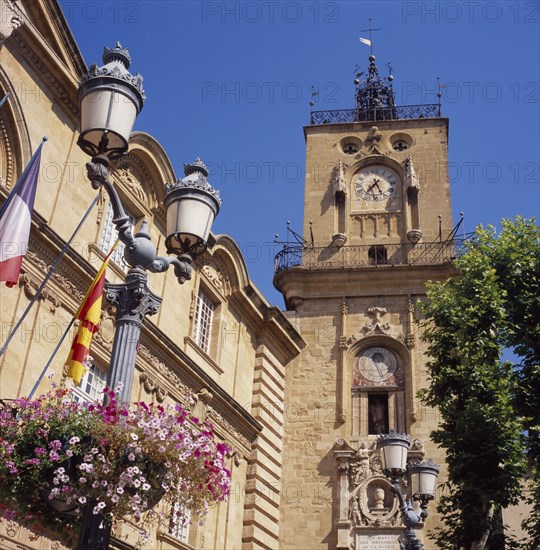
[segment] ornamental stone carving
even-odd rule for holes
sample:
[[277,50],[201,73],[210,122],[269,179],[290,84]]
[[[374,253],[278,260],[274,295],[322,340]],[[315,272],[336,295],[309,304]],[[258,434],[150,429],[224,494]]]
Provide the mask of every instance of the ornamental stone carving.
[[369,131],[367,136],[365,140],[366,145],[372,153],[376,153],[381,154],[381,152],[379,149],[379,145],[382,138],[382,133],[379,131],[377,126],[372,126]]
[[192,415],[202,421],[206,419],[209,404],[210,404],[213,398],[213,394],[205,388],[202,388],[195,396],[195,403],[192,410]]
[[114,337],[114,331],[115,323],[114,316],[111,314],[112,308],[110,308],[103,311],[102,310],[99,328],[97,332],[94,337],[95,341],[102,345],[108,351],[112,350],[113,343]]
[[153,378],[144,370],[140,375],[140,380],[146,393],[150,394],[155,396],[156,400],[160,403],[164,401],[168,394],[168,391],[158,384],[158,382]]
[[146,204],[147,200],[146,195],[140,182],[138,178],[134,174],[130,166],[124,164],[116,173],[116,175],[122,182],[141,203]]
[[10,519],[7,523],[5,528],[7,535],[11,537],[15,537],[20,528],[20,525],[16,522]]
[[407,159],[402,163],[405,168],[405,183],[407,191],[409,195],[414,196],[418,194],[420,190],[420,181],[414,167],[412,156],[409,155]]
[[332,179],[333,193],[336,198],[339,202],[343,202],[347,194],[346,184],[345,177],[345,166],[340,159],[338,164],[333,170]]
[[15,30],[21,26],[23,22],[21,18],[16,14],[12,7],[12,3],[5,0],[0,0],[0,48],[4,42],[12,33]]
[[217,268],[210,264],[207,264],[202,267],[203,274],[204,273],[211,284],[222,294],[224,294],[224,278],[221,272]]
[[382,472],[382,466],[378,455],[375,451],[376,442],[359,443],[356,450],[341,438],[334,446],[334,455],[336,459],[336,466],[342,489],[339,494],[339,509],[347,511],[348,522],[340,522],[339,529],[347,529],[347,535],[363,530],[370,532],[378,528],[391,528],[400,526],[400,515],[398,501],[394,498],[390,483]]
[[[27,272],[23,272],[19,280],[19,285],[22,285],[26,296],[30,299],[33,299],[41,282]],[[62,303],[58,296],[45,287],[40,294],[38,300],[47,301],[49,302],[48,306],[50,311],[54,313],[58,307],[62,306]]]

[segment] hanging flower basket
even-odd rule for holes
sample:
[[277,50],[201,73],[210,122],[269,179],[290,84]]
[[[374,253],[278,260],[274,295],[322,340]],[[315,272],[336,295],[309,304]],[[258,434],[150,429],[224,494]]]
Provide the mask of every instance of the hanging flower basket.
[[78,529],[82,508],[88,503],[95,503],[93,512],[110,516],[112,520],[130,519],[140,523],[143,534],[158,515],[151,509],[161,500],[182,505],[195,516],[203,516],[210,505],[225,499],[229,493],[230,473],[225,466],[225,456],[229,451],[226,445],[216,442],[212,425],[190,417],[182,407],[165,407],[139,402],[130,406],[116,403],[114,392],[106,390],[110,401],[108,406],[74,402],[67,390],[57,389],[34,400],[17,399],[12,406],[0,409],[0,507],[24,523],[40,522],[65,533],[67,528]]

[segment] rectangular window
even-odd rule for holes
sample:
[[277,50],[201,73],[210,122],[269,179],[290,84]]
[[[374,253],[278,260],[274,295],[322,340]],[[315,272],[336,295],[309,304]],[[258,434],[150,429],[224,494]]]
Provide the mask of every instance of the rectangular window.
[[215,308],[214,303],[209,300],[202,291],[199,291],[196,307],[195,318],[195,322],[193,334],[193,338],[198,345],[207,353],[209,353],[213,319]]
[[386,247],[382,245],[373,245],[368,250],[368,260],[370,265],[383,265],[388,263],[387,252]]
[[175,502],[172,507],[170,516],[168,533],[183,543],[187,543],[188,541],[190,522],[190,511],[176,502]]
[[370,393],[368,396],[368,435],[375,435],[389,433],[389,424],[388,420],[389,416],[389,410],[388,395],[380,393]]
[[[107,210],[103,225],[103,229],[101,237],[100,248],[103,252],[108,253],[110,249],[118,237],[117,231],[113,221],[114,215],[111,201],[107,206]],[[128,268],[123,259],[125,247],[124,243],[119,242],[115,250],[111,256],[111,260],[123,268]],[[135,218],[127,212],[131,226],[135,224]]]
[[79,385],[74,389],[75,399],[78,401],[93,401],[100,402],[103,398],[103,390],[106,385],[106,373],[94,364],[92,364],[83,377]]

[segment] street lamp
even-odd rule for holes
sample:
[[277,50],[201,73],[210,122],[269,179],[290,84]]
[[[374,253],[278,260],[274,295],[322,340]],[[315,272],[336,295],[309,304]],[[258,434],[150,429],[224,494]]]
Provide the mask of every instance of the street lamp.
[[[402,519],[406,529],[404,538],[400,543],[401,550],[423,550],[424,546],[416,537],[414,528],[428,516],[427,508],[429,501],[435,499],[436,482],[440,467],[431,460],[407,462],[411,439],[409,435],[390,431],[390,434],[382,434],[378,436],[377,446],[382,464],[383,472],[391,481],[392,492],[399,500]],[[404,496],[399,485],[399,479],[403,477],[408,473],[409,477],[410,494]],[[414,509],[413,500],[419,501],[421,510],[418,514]]]
[[[108,388],[122,387],[117,400],[126,402],[130,399],[137,349],[144,318],[157,312],[162,300],[148,288],[148,272],[164,272],[172,265],[180,285],[191,278],[191,263],[193,258],[205,251],[212,223],[219,211],[222,202],[217,191],[207,182],[208,170],[198,157],[193,164],[184,165],[185,177],[166,187],[165,204],[167,212],[167,236],[165,241],[168,253],[173,253],[173,257],[158,256],[155,246],[151,243],[145,220],[134,236],[119,196],[109,177],[109,161],[119,158],[127,152],[131,130],[145,100],[141,74],[131,75],[128,70],[131,60],[128,50],[117,43],[114,48],[104,48],[103,66],[92,65],[81,81],[79,92],[81,115],[81,129],[78,144],[92,159],[86,166],[93,189],[104,187],[110,199],[113,211],[113,219],[120,241],[125,244],[124,259],[130,267],[123,284],[106,284],[107,300],[117,306],[115,334],[107,379]],[[93,514],[93,504],[87,504],[84,510],[78,546],[79,550],[104,550],[108,548],[111,524],[100,514]]]

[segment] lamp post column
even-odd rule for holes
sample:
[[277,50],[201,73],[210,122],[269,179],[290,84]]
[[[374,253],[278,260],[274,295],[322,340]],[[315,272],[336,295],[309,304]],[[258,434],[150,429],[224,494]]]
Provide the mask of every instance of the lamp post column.
[[163,299],[156,295],[148,288],[146,271],[139,267],[134,267],[129,271],[124,284],[106,284],[106,297],[108,301],[117,307],[115,334],[107,382],[108,388],[115,389],[120,382],[122,386],[117,399],[122,402],[129,402],[131,393],[137,349],[145,316],[156,314]]
[[[424,550],[424,544],[416,538],[415,528],[428,517],[427,503],[435,498],[436,482],[440,467],[431,460],[425,461],[413,461],[408,463],[408,456],[411,440],[410,435],[398,433],[392,430],[387,434],[379,434],[377,445],[380,455],[384,474],[392,481],[391,490],[399,502],[402,519],[405,529],[405,533],[400,543],[400,550]],[[408,497],[402,493],[397,479],[403,477],[408,472],[409,482]],[[420,501],[420,512],[414,511],[413,500]]]
[[[212,222],[219,211],[222,202],[218,191],[207,182],[208,169],[199,157],[192,163],[184,166],[185,178],[166,186],[165,205],[167,212],[167,237],[165,241],[168,255],[173,252],[174,256],[157,256],[157,251],[150,241],[146,222],[142,223],[140,230],[134,235],[118,194],[109,177],[109,162],[127,152],[132,128],[136,118],[143,106],[145,96],[140,75],[131,75],[128,70],[131,62],[129,52],[118,43],[114,48],[105,48],[103,58],[104,66],[92,65],[81,81],[79,92],[81,111],[81,129],[78,144],[93,160],[86,165],[93,189],[104,187],[109,197],[119,240],[125,245],[124,258],[131,267],[123,284],[106,284],[106,294],[108,301],[117,307],[115,335],[107,383],[112,390],[122,383],[118,399],[121,403],[130,401],[137,349],[145,316],[156,314],[162,300],[149,289],[147,271],[155,273],[165,272],[172,265],[178,281],[181,285],[191,278],[193,258],[206,250]],[[78,550],[108,550],[111,528],[111,519],[96,507],[91,501],[84,506]]]

